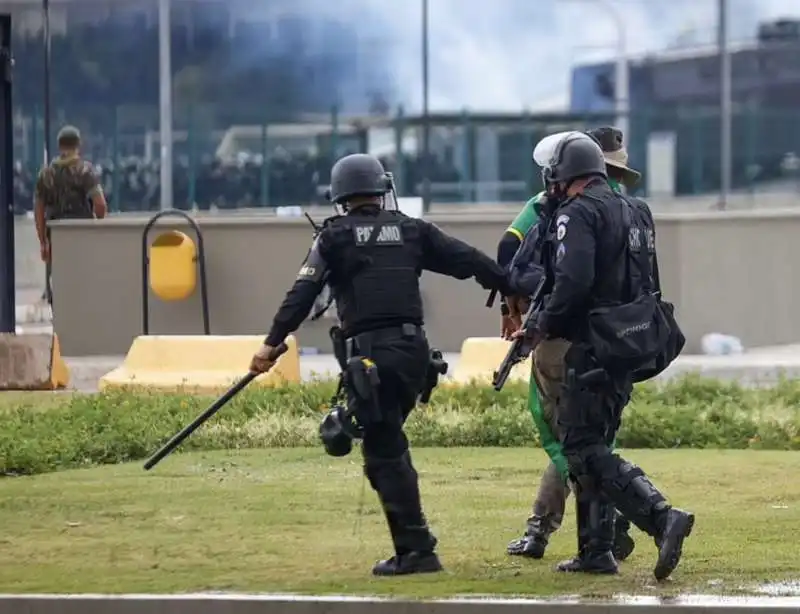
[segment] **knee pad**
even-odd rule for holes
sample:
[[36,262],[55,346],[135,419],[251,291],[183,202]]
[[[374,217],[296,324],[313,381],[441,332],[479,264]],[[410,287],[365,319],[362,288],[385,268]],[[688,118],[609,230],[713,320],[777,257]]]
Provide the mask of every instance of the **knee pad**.
[[615,454],[609,454],[607,458],[602,459],[602,464],[600,468],[604,487],[621,494],[626,495],[631,502],[636,501],[636,512],[643,515],[649,515],[669,507],[665,498],[652,483],[641,468],[623,459]]

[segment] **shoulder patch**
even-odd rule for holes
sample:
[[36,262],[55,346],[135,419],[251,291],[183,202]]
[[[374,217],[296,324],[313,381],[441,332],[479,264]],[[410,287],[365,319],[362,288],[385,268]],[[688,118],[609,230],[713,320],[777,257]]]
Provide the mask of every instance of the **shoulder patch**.
[[[373,244],[376,245],[403,245],[404,243],[402,231],[399,224],[394,223],[392,224],[385,224],[380,228],[379,233]],[[365,225],[361,224],[353,226],[354,237],[356,246],[361,247],[367,245],[373,232],[374,224]]]
[[304,264],[301,268],[299,272],[297,277],[307,279],[316,277],[317,273],[316,267],[306,264]]
[[297,275],[297,280],[321,281],[328,272],[327,264],[320,252],[319,245],[319,237],[315,238],[303,264]]

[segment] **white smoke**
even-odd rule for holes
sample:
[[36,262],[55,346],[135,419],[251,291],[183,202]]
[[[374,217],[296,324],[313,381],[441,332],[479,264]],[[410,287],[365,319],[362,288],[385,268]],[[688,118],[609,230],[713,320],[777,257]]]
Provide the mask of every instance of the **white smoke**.
[[[572,66],[576,64],[612,60],[616,55],[617,25],[598,0],[429,0],[430,102],[432,111],[518,111],[566,107]],[[257,14],[287,13],[299,16],[307,25],[336,21],[355,38],[359,48],[354,65],[331,77],[343,100],[364,99],[370,89],[383,89],[392,104],[403,103],[411,113],[420,110],[422,98],[422,0],[244,0],[248,7],[245,15],[254,20]],[[717,0],[601,0],[615,7],[624,20],[627,53],[634,56],[679,47],[714,44],[716,36]],[[754,38],[759,21],[781,18],[800,18],[800,0],[729,0],[730,36],[733,41]],[[324,37],[315,43],[332,53],[348,42]],[[258,61],[259,50],[254,46],[251,61]]]
[[[598,2],[587,0],[429,0],[430,64],[430,101],[432,110],[515,111],[567,104],[571,67],[577,63],[611,59],[616,55],[617,31],[615,23]],[[627,52],[634,54],[658,51],[677,44],[709,44],[715,41],[717,1],[709,0],[608,0],[624,15]],[[334,4],[357,24],[367,13],[382,22],[393,62],[385,69],[393,74],[397,93],[410,109],[420,109],[422,96],[421,75],[421,0],[380,3],[376,0],[350,0]],[[730,0],[730,35],[732,40],[754,38],[759,20],[800,17],[800,0]]]

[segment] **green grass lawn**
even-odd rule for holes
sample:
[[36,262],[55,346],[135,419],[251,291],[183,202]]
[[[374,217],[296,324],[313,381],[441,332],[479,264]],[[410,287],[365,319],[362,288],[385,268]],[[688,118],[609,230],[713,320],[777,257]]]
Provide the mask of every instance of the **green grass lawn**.
[[[607,596],[616,593],[654,594],[746,592],[762,582],[800,577],[797,537],[800,524],[800,452],[630,451],[627,456],[644,467],[675,504],[697,513],[695,530],[685,547],[684,560],[669,582],[657,586],[651,574],[656,552],[651,539],[636,530],[637,549],[617,577],[566,576],[553,572],[553,565],[576,550],[573,506],[543,561],[522,560],[505,555],[506,543],[520,534],[546,458],[540,449],[416,449],[426,512],[440,541],[440,552],[446,573],[398,579],[372,579],[370,565],[390,552],[390,541],[374,493],[362,481],[359,455],[333,460],[317,449],[172,455],[149,473],[140,464],[61,472],[29,478],[0,479],[0,593],[35,592],[179,592],[213,590],[268,592],[383,594],[420,597],[487,594]],[[363,486],[363,514],[357,513]]]
[[42,410],[47,410],[52,409],[68,401],[69,396],[74,392],[70,390],[64,390],[60,391],[0,391],[0,413],[22,405],[29,405]]

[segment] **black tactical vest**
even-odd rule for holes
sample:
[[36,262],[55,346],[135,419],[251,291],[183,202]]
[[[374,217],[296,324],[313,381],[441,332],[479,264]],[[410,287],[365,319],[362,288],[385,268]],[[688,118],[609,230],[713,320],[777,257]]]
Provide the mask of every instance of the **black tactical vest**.
[[[582,200],[590,207],[598,207],[605,221],[604,227],[598,230],[594,265],[596,273],[595,284],[592,290],[591,305],[602,305],[629,302],[642,292],[642,281],[635,271],[630,270],[628,255],[630,249],[639,250],[628,241],[639,239],[644,243],[643,248],[648,249],[647,236],[654,237],[652,220],[648,220],[639,208],[629,205],[630,199],[612,190],[606,182],[598,180],[589,184],[576,199]],[[557,229],[561,214],[556,212],[548,229],[546,240],[550,248],[550,257],[556,259],[558,246]]]
[[331,242],[331,288],[334,295],[341,327],[347,337],[365,332],[409,323],[423,325],[423,311],[419,283],[423,251],[421,234],[416,220],[397,213],[363,207],[333,221],[327,233]]

